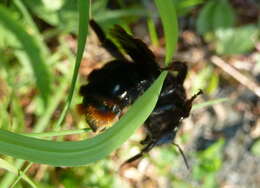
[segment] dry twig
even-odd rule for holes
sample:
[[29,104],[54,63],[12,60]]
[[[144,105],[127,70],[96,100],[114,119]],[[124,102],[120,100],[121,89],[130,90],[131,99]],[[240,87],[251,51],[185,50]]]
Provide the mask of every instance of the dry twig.
[[212,56],[211,59],[212,62],[216,65],[222,69],[231,76],[243,85],[252,91],[259,97],[260,97],[260,87],[254,82],[242,74],[234,68],[228,64],[223,60],[220,58],[216,56]]

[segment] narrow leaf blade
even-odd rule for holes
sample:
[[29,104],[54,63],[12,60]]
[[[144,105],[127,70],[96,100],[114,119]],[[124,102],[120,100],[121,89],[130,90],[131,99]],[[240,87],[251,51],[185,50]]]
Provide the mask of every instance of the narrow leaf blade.
[[165,60],[166,64],[169,64],[171,61],[175,51],[176,51],[177,42],[178,36],[178,28],[177,17],[174,4],[172,0],[155,0],[155,3],[158,9],[162,22],[164,30],[164,34],[166,42],[166,56]]

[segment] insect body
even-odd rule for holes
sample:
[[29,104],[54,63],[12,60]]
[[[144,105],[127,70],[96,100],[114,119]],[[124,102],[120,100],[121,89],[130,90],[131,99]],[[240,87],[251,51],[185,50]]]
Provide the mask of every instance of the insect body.
[[111,31],[112,36],[116,39],[126,53],[131,57],[132,61],[126,59],[113,42],[107,38],[102,30],[96,22],[91,19],[90,24],[97,35],[102,45],[115,59],[100,69],[92,71],[88,78],[89,84],[81,86],[80,93],[83,97],[83,102],[79,106],[79,111],[84,114],[88,123],[93,131],[101,130],[111,125],[120,118],[125,108],[132,104],[153,82],[159,75],[162,70],[171,70],[176,72],[176,75],[168,74],[162,88],[158,101],[154,110],[144,124],[147,134],[146,138],[140,143],[146,146],[139,153],[125,162],[128,163],[140,158],[144,153],[149,151],[155,146],[167,143],[171,143],[174,139],[182,119],[188,117],[192,106],[192,102],[201,91],[188,100],[183,85],[187,72],[187,66],[181,62],[173,62],[168,68],[160,68],[155,60],[155,56],[141,40],[134,38],[128,34],[119,26],[115,26]]

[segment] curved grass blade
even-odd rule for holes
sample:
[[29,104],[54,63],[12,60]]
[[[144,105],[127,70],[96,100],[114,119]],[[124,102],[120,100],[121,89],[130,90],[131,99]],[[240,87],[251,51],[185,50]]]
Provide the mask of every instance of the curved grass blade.
[[14,36],[15,36],[18,41],[25,52],[26,55],[30,61],[30,67],[31,65],[36,80],[36,84],[40,92],[42,98],[45,103],[46,105],[51,92],[50,79],[50,74],[47,68],[45,60],[42,51],[35,38],[29,34],[21,24],[13,18],[11,16],[12,14],[4,7],[0,5],[0,24]]
[[170,63],[174,54],[174,53],[176,50],[178,35],[178,26],[177,17],[174,4],[172,0],[155,0],[155,3],[158,9],[162,22],[164,30],[164,34],[166,42],[166,56],[165,61],[166,65]]
[[27,160],[38,163],[42,163],[57,166],[77,166],[87,164],[99,160],[103,158],[116,149],[131,136],[136,129],[143,123],[152,111],[156,104],[164,80],[166,76],[167,72],[163,72],[147,91],[138,99],[124,116],[114,126],[103,133],[93,138],[82,141],[74,142],[59,142],[37,139],[24,136],[0,129],[0,153]]

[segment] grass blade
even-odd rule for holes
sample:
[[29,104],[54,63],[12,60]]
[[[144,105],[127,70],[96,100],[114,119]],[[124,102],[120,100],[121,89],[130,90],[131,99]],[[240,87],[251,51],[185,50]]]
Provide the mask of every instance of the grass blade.
[[79,31],[78,38],[77,53],[76,60],[73,73],[71,84],[71,86],[67,100],[67,102],[63,110],[59,120],[55,127],[55,129],[59,128],[61,125],[70,107],[70,106],[75,88],[78,74],[79,69],[81,61],[85,47],[88,30],[89,10],[89,1],[87,0],[80,0],[78,1],[79,19]]
[[23,179],[29,184],[30,184],[31,187],[36,188],[37,186],[24,174],[20,174],[20,172],[17,168],[8,162],[0,158],[0,168],[4,169],[12,173],[18,175],[19,173],[22,179]]
[[229,102],[232,101],[228,98],[220,98],[216,99],[205,102],[198,104],[193,105],[192,110],[192,111],[195,110],[202,108],[203,108],[215,105],[216,104],[229,101]]
[[166,56],[165,61],[166,65],[170,63],[172,60],[173,55],[176,50],[178,35],[178,26],[177,17],[174,4],[172,0],[155,0],[155,3],[158,9],[162,22],[164,30],[164,34],[166,42]]
[[43,100],[44,101],[46,105],[51,92],[50,79],[50,74],[47,68],[45,60],[37,41],[33,36],[29,34],[21,24],[9,15],[13,15],[6,8],[0,5],[0,24],[14,36],[16,37],[25,52],[26,55],[30,61],[30,66],[31,66],[36,80],[36,84],[39,90]]

